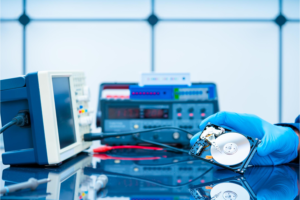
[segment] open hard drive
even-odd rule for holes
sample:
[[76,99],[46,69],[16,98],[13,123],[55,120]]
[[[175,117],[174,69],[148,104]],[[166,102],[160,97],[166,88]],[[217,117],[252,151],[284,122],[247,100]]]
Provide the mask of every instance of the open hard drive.
[[189,154],[196,157],[219,166],[225,168],[232,170],[238,173],[244,173],[250,162],[256,152],[257,147],[260,142],[260,140],[249,137],[222,127],[211,124],[208,124],[200,135],[197,141],[192,147],[189,152]]
[[246,180],[242,175],[239,175],[241,176],[228,178],[216,181],[214,181],[203,184],[197,186],[193,186],[189,188],[189,191],[194,198],[196,200],[251,200],[255,200],[257,199],[255,194],[250,186]]

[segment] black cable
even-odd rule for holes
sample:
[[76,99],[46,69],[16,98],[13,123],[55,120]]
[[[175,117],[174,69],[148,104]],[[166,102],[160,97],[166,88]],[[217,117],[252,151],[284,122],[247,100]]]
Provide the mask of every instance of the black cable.
[[149,167],[150,165],[150,167],[157,166],[169,166],[173,165],[180,164],[188,162],[195,162],[200,161],[198,162],[203,162],[203,161],[199,159],[196,159],[192,160],[186,160],[175,162],[170,163],[156,164],[142,164],[137,161],[133,161],[136,165],[145,167]]
[[155,145],[164,147],[177,152],[180,152],[189,154],[189,151],[188,150],[178,149],[180,148],[171,147],[171,146],[160,143],[155,142],[147,140],[142,139],[138,137],[135,135],[133,135],[134,138],[147,143],[153,144]]
[[28,111],[24,110],[25,111],[20,111],[11,121],[6,124],[0,129],[0,133],[4,132],[6,130],[14,125],[21,127],[24,126],[28,126],[30,123],[29,119],[29,115]]
[[0,129],[0,133],[4,132],[6,130],[17,123],[17,121],[15,120],[13,120],[11,121],[6,124]]
[[185,130],[177,127],[158,127],[160,128],[156,128],[147,130],[130,132],[116,133],[92,133],[84,134],[84,140],[87,141],[99,140],[110,137],[124,136],[128,135],[132,135],[134,138],[147,143],[156,145],[164,147],[177,152],[185,153],[189,154],[189,151],[173,147],[164,144],[146,140],[140,138],[134,135],[144,133],[151,132],[164,129],[174,129],[182,131],[188,134],[194,135],[188,131]]
[[212,167],[210,168],[199,176],[195,178],[195,179],[190,182],[188,182],[184,184],[173,186],[175,185],[169,185],[156,182],[148,179],[135,177],[133,176],[122,174],[112,172],[102,171],[101,173],[106,175],[109,176],[116,177],[121,178],[119,177],[123,178],[123,177],[132,179],[140,181],[144,181],[150,183],[155,184],[159,186],[170,188],[175,188],[182,187],[188,185],[197,180],[205,175],[214,168]]
[[112,133],[92,133],[84,134],[84,140],[87,141],[100,140],[105,138],[121,136],[131,135],[141,133],[151,132],[159,130],[168,129],[174,129],[179,130],[188,134],[194,135],[188,131],[185,130],[177,127],[160,127],[158,128],[157,128],[146,130],[130,132]]

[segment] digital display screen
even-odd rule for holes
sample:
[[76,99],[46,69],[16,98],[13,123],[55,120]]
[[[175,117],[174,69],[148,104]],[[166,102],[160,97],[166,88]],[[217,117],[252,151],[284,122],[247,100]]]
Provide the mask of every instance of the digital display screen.
[[109,108],[108,111],[108,118],[111,119],[140,119],[140,109],[138,108]]
[[69,78],[67,77],[55,77],[52,79],[53,85],[54,97],[56,113],[58,132],[59,135],[60,149],[62,149],[76,142],[75,126],[74,125],[73,111],[71,99],[71,95]]
[[138,108],[118,108],[114,107],[116,108],[108,108],[108,119],[168,119],[169,117],[169,109],[165,109],[149,108],[142,109]]
[[169,115],[168,110],[169,109],[144,109],[144,118],[157,119],[167,119]]

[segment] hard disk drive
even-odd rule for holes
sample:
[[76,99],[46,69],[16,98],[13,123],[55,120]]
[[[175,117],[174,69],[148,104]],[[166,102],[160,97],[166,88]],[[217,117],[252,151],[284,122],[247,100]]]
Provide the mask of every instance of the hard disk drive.
[[208,124],[204,129],[196,142],[192,147],[189,152],[189,154],[196,157],[224,168],[226,168],[242,174],[244,173],[254,155],[255,155],[257,147],[260,142],[260,140],[233,131],[222,127],[211,124]]
[[189,188],[189,191],[194,198],[196,200],[255,200],[257,199],[252,189],[246,180],[241,174],[240,176],[228,178],[216,181],[214,181],[203,184],[197,186],[193,186]]

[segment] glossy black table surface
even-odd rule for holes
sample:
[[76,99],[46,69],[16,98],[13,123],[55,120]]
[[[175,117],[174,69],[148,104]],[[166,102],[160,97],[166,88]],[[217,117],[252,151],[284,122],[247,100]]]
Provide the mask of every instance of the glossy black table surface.
[[[2,186],[26,181],[32,177],[37,179],[50,178],[51,182],[41,185],[35,191],[25,190],[2,196],[1,199],[61,199],[65,200],[74,199],[78,200],[82,199],[89,200],[101,199],[132,200],[187,200],[192,199],[207,200],[211,199],[222,200],[231,200],[262,199],[281,200],[298,199],[299,187],[299,165],[285,165],[273,167],[250,167],[243,176],[227,170],[217,169],[211,165],[185,154],[162,151],[136,150],[115,150],[108,153],[93,155],[86,153],[82,153],[64,162],[58,167],[9,167],[2,169]],[[108,176],[108,183],[105,189],[95,192],[94,188],[96,177],[102,174]]]

